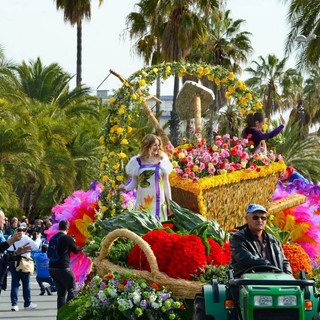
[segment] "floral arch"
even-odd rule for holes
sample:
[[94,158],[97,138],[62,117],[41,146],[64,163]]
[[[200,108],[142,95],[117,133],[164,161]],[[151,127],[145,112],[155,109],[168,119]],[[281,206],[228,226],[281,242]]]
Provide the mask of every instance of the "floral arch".
[[227,89],[225,95],[227,99],[233,99],[235,104],[239,106],[240,112],[243,116],[249,113],[257,111],[262,109],[262,105],[256,94],[245,85],[242,81],[237,79],[233,73],[226,69],[220,66],[214,66],[204,63],[193,64],[181,62],[174,62],[146,67],[132,74],[128,79],[123,81],[123,85],[119,89],[115,91],[114,96],[110,98],[107,110],[107,117],[104,129],[104,135],[100,137],[101,148],[104,153],[100,166],[102,170],[101,176],[101,180],[104,185],[100,206],[102,211],[106,217],[111,216],[121,211],[118,187],[124,180],[124,163],[126,163],[131,147],[129,141],[135,129],[130,126],[134,119],[139,113],[148,96],[150,96],[148,89],[154,82],[159,77],[166,81],[170,76],[178,75],[180,77],[189,75],[200,79],[205,78],[210,81],[214,82],[217,86],[223,86]]

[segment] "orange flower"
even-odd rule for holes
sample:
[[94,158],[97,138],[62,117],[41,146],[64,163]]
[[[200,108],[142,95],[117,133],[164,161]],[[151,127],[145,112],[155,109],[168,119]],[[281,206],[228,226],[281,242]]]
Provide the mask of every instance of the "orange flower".
[[125,286],[123,284],[119,284],[118,287],[119,290],[124,290]]
[[158,284],[153,282],[152,285],[153,289],[157,290],[155,291],[159,290],[159,285]]
[[304,270],[310,275],[312,275],[312,268],[310,259],[306,252],[300,245],[296,244],[289,244],[281,246],[283,247],[284,253],[286,257],[289,261],[291,266],[294,277],[298,278],[300,270]]

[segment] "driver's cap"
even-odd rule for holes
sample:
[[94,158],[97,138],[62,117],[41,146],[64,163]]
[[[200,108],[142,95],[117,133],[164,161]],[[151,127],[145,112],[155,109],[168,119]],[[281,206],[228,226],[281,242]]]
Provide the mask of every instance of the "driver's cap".
[[267,213],[267,211],[262,205],[256,204],[249,204],[247,209],[246,211],[247,215],[248,213],[252,213],[257,211],[261,211],[265,213]]

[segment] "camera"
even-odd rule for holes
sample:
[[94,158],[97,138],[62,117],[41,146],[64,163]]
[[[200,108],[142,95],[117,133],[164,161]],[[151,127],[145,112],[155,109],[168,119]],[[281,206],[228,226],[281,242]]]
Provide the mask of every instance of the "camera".
[[42,233],[43,229],[41,228],[43,227],[38,226],[34,227],[33,232],[38,233]]

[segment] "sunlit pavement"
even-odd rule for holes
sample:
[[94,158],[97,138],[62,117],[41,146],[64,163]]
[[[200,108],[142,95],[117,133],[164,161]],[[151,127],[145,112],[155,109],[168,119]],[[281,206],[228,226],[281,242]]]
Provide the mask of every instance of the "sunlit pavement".
[[10,292],[11,284],[11,276],[9,272],[8,277],[8,287],[6,291],[1,291],[0,302],[0,320],[15,319],[19,319],[50,320],[56,320],[57,311],[56,306],[56,301],[57,297],[55,292],[50,296],[46,295],[40,296],[40,291],[37,281],[36,283],[35,275],[31,276],[30,282],[31,292],[31,299],[32,303],[36,303],[38,305],[37,309],[31,310],[24,310],[22,292],[22,286],[20,286],[19,291],[18,300],[18,304],[20,311],[16,312],[11,310]]

